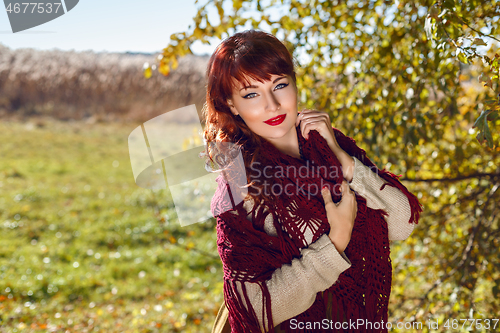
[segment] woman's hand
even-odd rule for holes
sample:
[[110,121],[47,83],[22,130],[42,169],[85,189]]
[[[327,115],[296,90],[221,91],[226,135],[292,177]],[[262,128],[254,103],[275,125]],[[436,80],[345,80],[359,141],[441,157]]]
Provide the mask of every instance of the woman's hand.
[[331,194],[327,187],[321,191],[324,200],[327,217],[331,228],[330,229],[329,237],[339,253],[343,253],[351,238],[352,231],[357,213],[357,202],[353,191],[349,188],[348,183],[344,180],[341,185],[342,197],[341,201],[336,205],[332,200]]
[[300,128],[302,135],[305,139],[309,139],[309,133],[311,130],[315,130],[325,139],[328,144],[330,148],[340,148],[335,138],[330,119],[328,113],[322,111],[312,110],[305,109],[298,115],[295,126],[298,126],[300,123]]
[[339,145],[335,137],[335,136],[328,113],[321,111],[305,109],[298,116],[295,124],[297,127],[300,123],[300,128],[302,135],[305,139],[309,139],[309,132],[312,130],[316,130],[326,141],[329,147],[339,160],[342,166],[342,171],[345,179],[350,182],[352,180],[354,171],[354,161]]

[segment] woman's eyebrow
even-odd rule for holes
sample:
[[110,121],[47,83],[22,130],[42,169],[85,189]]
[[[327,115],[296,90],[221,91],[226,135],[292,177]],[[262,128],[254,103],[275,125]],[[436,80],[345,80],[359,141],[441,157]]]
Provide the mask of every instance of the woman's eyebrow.
[[240,89],[240,91],[245,89],[254,88],[259,88],[257,86],[253,85],[248,85],[250,86],[245,86]]
[[[240,91],[245,89],[254,88],[258,88],[257,86],[253,85],[248,85],[250,86],[245,86],[240,89]],[[273,81],[273,84],[277,82],[282,79],[286,78],[286,76],[282,76],[277,78]]]
[[277,78],[272,82],[275,83],[284,78],[286,78],[286,76],[282,76]]

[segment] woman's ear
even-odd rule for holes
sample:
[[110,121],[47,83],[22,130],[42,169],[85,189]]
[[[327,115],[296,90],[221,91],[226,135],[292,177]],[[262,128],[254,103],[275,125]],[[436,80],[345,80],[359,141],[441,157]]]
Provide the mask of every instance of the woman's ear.
[[227,100],[227,103],[230,109],[233,114],[233,115],[238,116],[239,114],[234,106],[233,102],[231,100]]

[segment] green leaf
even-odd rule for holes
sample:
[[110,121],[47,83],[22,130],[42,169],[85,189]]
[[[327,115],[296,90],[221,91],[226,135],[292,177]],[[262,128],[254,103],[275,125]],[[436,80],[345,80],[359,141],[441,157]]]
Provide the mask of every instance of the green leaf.
[[492,292],[495,298],[498,298],[500,295],[500,279],[496,279],[495,281],[495,285],[492,288]]
[[487,42],[486,44],[481,38],[475,38],[473,43],[471,44],[474,45],[480,45],[480,46],[482,45],[487,46]]
[[434,5],[430,7],[428,15],[432,18],[437,18],[439,14],[439,10],[436,4],[434,4]]
[[486,82],[490,80],[489,76],[484,73],[482,73],[479,77],[479,79],[478,77],[479,82]]
[[455,9],[455,1],[451,0],[444,0],[443,3],[444,7],[452,11]]
[[493,111],[495,112],[491,112],[487,117],[487,120],[490,121],[494,121],[500,118],[500,114],[499,111]]
[[498,100],[497,100],[491,99],[493,100],[484,100],[483,103],[486,104],[493,104],[498,103]]
[[489,147],[492,148],[493,146],[493,140],[491,132],[489,128],[488,121],[487,119],[489,114],[493,111],[491,110],[484,110],[476,120],[474,124],[473,128],[478,128],[480,132],[478,134],[476,138],[477,138],[480,143],[482,143],[486,141]]
[[477,128],[481,130],[482,130],[482,125],[486,123],[486,118],[491,112],[491,110],[485,110],[487,111],[482,111],[480,115],[476,120],[473,126],[473,128]]

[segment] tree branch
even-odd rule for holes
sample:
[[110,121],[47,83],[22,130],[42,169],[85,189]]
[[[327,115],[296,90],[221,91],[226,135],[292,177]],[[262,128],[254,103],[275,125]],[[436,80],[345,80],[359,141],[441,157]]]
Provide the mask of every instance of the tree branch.
[[500,40],[495,37],[491,36],[492,35],[485,34],[480,31],[477,30],[471,27],[463,18],[459,16],[455,13],[452,11],[449,12],[452,14],[460,20],[465,25],[470,29],[482,36],[490,38],[499,42],[500,42]]
[[[474,227],[470,235],[466,246],[462,253],[462,257],[460,261],[451,271],[435,281],[432,285],[420,299],[420,302],[408,312],[412,312],[416,310],[421,308],[423,304],[427,299],[431,291],[432,291],[442,284],[443,282],[452,276],[458,271],[466,264],[473,247],[473,244],[477,233],[483,222],[485,215],[483,214]],[[488,198],[484,205],[484,210],[489,206],[490,201],[497,190],[500,186],[500,183],[496,183],[491,189],[489,193]],[[400,320],[402,318],[398,318],[396,321]]]
[[472,173],[474,174],[466,175],[460,175],[455,177],[445,178],[447,177],[437,178],[416,178],[412,179],[406,178],[401,178],[402,181],[413,182],[452,182],[470,179],[479,178],[484,178],[488,177],[491,178],[495,178],[500,177],[500,173]]
[[428,218],[432,217],[440,213],[443,213],[446,208],[450,207],[468,200],[475,199],[477,200],[477,197],[484,192],[487,188],[488,187],[479,187],[478,190],[477,190],[466,196],[461,198],[457,198],[455,202],[442,205],[439,210],[426,213],[426,211],[423,212],[422,215]]

